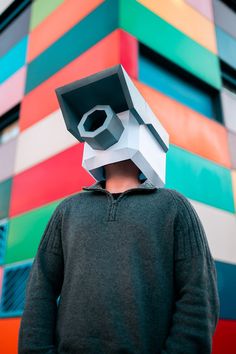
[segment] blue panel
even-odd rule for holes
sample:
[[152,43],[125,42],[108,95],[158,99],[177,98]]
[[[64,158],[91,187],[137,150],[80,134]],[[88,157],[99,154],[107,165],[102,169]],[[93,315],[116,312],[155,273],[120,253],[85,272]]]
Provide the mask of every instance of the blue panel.
[[0,265],[3,264],[5,255],[7,239],[8,229],[8,223],[6,222],[0,224]]
[[220,298],[220,318],[232,320],[236,320],[236,265],[220,262],[216,262],[217,273],[218,279],[218,286]]
[[28,36],[26,36],[19,42],[0,59],[0,83],[4,82],[7,79],[12,75],[25,64],[26,60],[26,54],[27,48]]
[[27,262],[27,263],[15,265],[16,266],[9,266],[4,268],[3,281],[2,293],[0,309],[0,317],[6,317],[6,315],[10,316],[14,315],[18,315],[23,312],[25,301],[25,294],[26,286],[31,268],[32,262]]
[[157,90],[189,107],[194,110],[210,118],[215,118],[212,98],[206,92],[195,86],[189,81],[174,74],[163,67],[151,61],[147,58],[140,56],[139,61],[139,79],[144,83],[152,87]]
[[217,42],[218,48],[219,57],[229,65],[235,69],[236,69],[236,39],[231,36],[218,27],[216,27]]

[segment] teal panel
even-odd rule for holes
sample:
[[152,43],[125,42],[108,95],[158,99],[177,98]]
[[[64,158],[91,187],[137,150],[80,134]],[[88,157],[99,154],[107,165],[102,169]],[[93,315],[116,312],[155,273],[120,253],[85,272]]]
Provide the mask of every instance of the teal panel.
[[121,28],[128,32],[137,38],[138,40],[191,73],[200,79],[218,89],[221,87],[221,81],[218,57],[202,46],[188,37],[155,14],[134,0],[120,0],[120,22]]
[[233,195],[233,191],[231,175],[231,171],[217,164],[171,144],[167,156],[167,164],[166,187],[176,189],[185,195],[185,196],[198,201],[233,213],[235,212]]
[[236,69],[236,38],[233,37],[218,27],[216,27],[217,42],[219,54],[219,57],[225,62],[233,68]]
[[30,23],[30,27],[31,31],[33,29],[40,23],[52,12],[62,3],[65,1],[63,0],[47,0],[49,1],[41,0],[34,0],[32,7],[32,13]]
[[28,41],[28,36],[26,36],[21,40],[13,47],[3,56],[0,59],[0,83],[1,83],[7,79],[12,75],[25,64],[26,60],[27,45]]
[[236,307],[235,303],[236,295],[236,265],[234,264],[225,263],[217,261],[216,264],[217,273],[218,287],[220,299],[220,318],[225,319],[236,320]]
[[11,219],[9,223],[9,230],[5,260],[6,264],[33,258],[35,255],[44,230],[54,210],[59,203],[58,201],[31,211]]
[[66,65],[105,37],[118,27],[118,5],[117,0],[108,0],[100,6],[70,30],[51,46],[28,65],[26,88],[27,93],[54,74]]
[[11,190],[12,182],[12,178],[10,178],[0,183],[0,219],[6,218],[8,216],[10,200]]
[[171,72],[163,66],[157,64],[159,63],[154,63],[146,57],[140,56],[139,59],[139,80],[148,85],[189,107],[194,110],[207,117],[210,118],[216,119],[216,116],[213,105],[213,100],[210,94],[202,89],[196,86],[193,82],[189,80],[184,77],[181,77]]

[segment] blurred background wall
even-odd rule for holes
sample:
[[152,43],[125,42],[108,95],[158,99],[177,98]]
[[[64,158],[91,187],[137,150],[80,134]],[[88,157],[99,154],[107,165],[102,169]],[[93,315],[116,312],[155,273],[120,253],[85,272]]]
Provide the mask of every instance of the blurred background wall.
[[206,231],[211,250],[216,263],[221,304],[220,319],[214,339],[213,354],[236,354],[236,216],[235,212],[236,184],[236,5],[234,0],[138,0],[33,0],[0,0],[0,115],[0,347],[0,354],[17,354],[17,341],[20,318],[24,304],[25,288],[32,261],[45,227],[56,205],[68,195],[79,192],[82,186],[95,182],[81,166],[83,145],[78,143],[66,130],[54,92],[55,88],[101,70],[121,63],[127,71],[170,135],[170,147],[167,157],[167,187],[176,189],[188,197],[200,216]]

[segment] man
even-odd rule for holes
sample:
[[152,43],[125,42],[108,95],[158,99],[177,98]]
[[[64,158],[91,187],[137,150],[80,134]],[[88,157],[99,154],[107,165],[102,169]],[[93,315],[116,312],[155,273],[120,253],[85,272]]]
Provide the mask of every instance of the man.
[[[104,178],[61,202],[54,212],[44,232],[32,269],[27,290],[26,304],[21,325],[19,341],[19,354],[81,354],[210,354],[213,334],[218,320],[219,306],[214,262],[210,253],[203,227],[196,212],[187,199],[177,191],[154,185],[148,178],[142,178],[151,171],[147,163],[148,159],[144,153],[138,160],[126,159],[105,163],[99,167],[100,155],[107,159],[107,148],[100,152],[95,149],[92,172],[101,174]],[[119,148],[115,142],[111,161],[117,155],[114,150]],[[154,171],[150,176],[159,181]]]

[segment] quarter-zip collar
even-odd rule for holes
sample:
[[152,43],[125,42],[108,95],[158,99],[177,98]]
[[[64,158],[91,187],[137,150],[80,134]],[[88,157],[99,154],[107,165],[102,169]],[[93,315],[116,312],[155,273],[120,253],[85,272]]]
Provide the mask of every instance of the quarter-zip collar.
[[[153,191],[157,189],[158,188],[151,183],[151,182],[146,179],[146,180],[137,187],[129,189],[122,193],[122,194],[128,192],[128,191],[141,190],[153,190]],[[86,186],[82,187],[83,190],[92,191],[103,191],[109,193],[104,187],[103,189],[103,182],[101,181],[99,181],[90,186]]]

